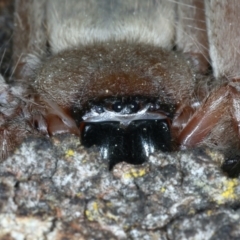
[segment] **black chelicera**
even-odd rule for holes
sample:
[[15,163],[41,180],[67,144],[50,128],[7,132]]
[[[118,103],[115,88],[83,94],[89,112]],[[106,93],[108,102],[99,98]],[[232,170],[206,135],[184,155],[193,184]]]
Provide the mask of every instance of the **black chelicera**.
[[99,147],[102,158],[109,161],[109,167],[111,170],[113,166],[119,162],[124,161],[129,163],[138,164],[145,162],[147,158],[151,154],[158,150],[164,151],[171,151],[173,148],[170,127],[169,125],[175,109],[172,105],[161,104],[156,98],[132,97],[117,97],[115,98],[107,98],[100,101],[89,101],[82,114],[82,121],[80,122],[81,140],[82,144],[86,147],[97,146]]

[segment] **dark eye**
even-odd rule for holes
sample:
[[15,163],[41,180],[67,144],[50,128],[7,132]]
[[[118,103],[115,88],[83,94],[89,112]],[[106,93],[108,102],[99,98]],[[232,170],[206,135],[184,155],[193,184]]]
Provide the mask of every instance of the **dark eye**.
[[124,104],[122,102],[118,101],[116,102],[112,105],[112,107],[113,111],[117,112],[121,112],[122,108],[123,110]]
[[136,113],[139,109],[139,105],[136,101],[132,101],[129,105],[129,106],[131,113]]
[[157,109],[157,105],[152,103],[150,103],[150,105],[148,109],[150,111],[155,111]]
[[97,113],[103,113],[104,111],[104,110],[103,106],[95,106],[94,108]]

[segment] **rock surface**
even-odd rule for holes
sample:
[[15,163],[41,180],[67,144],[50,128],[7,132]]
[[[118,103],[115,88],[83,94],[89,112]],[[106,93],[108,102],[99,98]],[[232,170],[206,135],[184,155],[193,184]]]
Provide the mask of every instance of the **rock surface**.
[[1,239],[127,239],[240,239],[240,213],[239,209],[240,189],[239,179],[231,179],[226,177],[220,168],[224,156],[220,152],[204,149],[167,154],[159,153],[151,156],[145,164],[136,166],[123,163],[116,165],[112,171],[108,171],[108,163],[100,158],[97,149],[83,149],[77,137],[68,135],[60,135],[51,139],[45,138],[29,138],[16,150],[14,154],[1,164],[0,175],[0,233]]

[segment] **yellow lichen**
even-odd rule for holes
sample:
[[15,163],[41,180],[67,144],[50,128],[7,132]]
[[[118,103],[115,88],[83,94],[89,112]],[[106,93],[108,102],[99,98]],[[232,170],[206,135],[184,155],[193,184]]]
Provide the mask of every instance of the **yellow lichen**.
[[224,184],[224,189],[225,189],[221,194],[222,197],[225,198],[230,199],[234,199],[236,198],[235,189],[235,188],[238,184],[238,180],[236,179],[230,179],[232,180],[227,180]]
[[106,217],[109,217],[107,218],[116,222],[118,221],[118,216],[116,216],[109,212],[107,212],[106,215]]
[[85,213],[86,216],[89,221],[93,221],[94,220],[92,214],[91,216],[91,212],[88,210],[86,210]]
[[65,154],[66,157],[70,157],[74,156],[74,151],[71,149],[70,149],[66,151]]
[[92,206],[93,206],[93,210],[96,211],[98,211],[98,205],[95,201]]
[[85,214],[88,220],[90,221],[94,221],[97,217],[99,213],[98,210],[99,210],[97,202],[93,202],[89,207],[88,210],[85,211]]
[[160,193],[164,193],[166,190],[166,188],[162,187],[160,191],[162,192]]
[[124,174],[124,178],[135,178],[144,176],[146,174],[146,170],[144,169],[131,169],[130,171]]

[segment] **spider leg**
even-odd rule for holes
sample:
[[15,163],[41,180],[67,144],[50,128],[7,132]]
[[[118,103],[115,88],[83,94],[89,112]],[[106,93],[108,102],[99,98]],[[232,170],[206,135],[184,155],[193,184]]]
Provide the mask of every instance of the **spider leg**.
[[183,52],[186,57],[192,64],[196,72],[199,72],[203,74],[208,72],[209,68],[209,53],[208,55],[209,50],[207,32],[206,24],[205,7],[204,1],[194,0],[182,0],[178,1],[177,8],[178,22],[177,20],[176,36],[177,48]]
[[33,106],[29,106],[27,110],[29,117],[28,121],[34,129],[37,129],[41,134],[51,136],[58,134],[65,133],[69,133],[73,134],[78,135],[80,134],[79,129],[76,124],[69,111],[69,110],[65,109],[49,99],[43,98],[37,93],[33,98]]
[[232,111],[231,111],[234,122],[235,123],[238,130],[238,135],[240,139],[240,90],[239,92],[240,84],[240,79],[235,79],[229,84],[230,92],[232,107]]
[[[240,79],[233,79],[229,84],[229,91],[231,99],[231,106],[230,106],[233,123],[235,126],[236,131],[238,131],[238,137],[240,140],[240,94],[239,89],[240,83]],[[222,170],[227,173],[229,177],[238,177],[238,176],[240,172],[240,156],[239,154],[235,154],[232,156],[228,157],[225,161],[222,166]]]
[[[190,120],[183,129],[178,136],[177,141],[181,149],[193,147],[201,143],[204,139],[211,131],[220,120],[224,114],[231,114],[232,121],[235,126],[235,128],[238,132],[238,137],[240,141],[240,80],[236,79],[227,84],[221,87],[217,90],[211,93],[200,108],[194,113]],[[222,166],[222,170],[227,173],[229,177],[237,177],[240,172],[240,158],[236,152],[228,156]],[[237,153],[239,153],[238,149]]]
[[21,106],[21,99],[14,95],[20,93],[24,90],[19,86],[13,87],[7,84],[2,76],[0,74],[0,162],[6,158],[15,148],[27,135],[30,129],[27,123],[24,118],[24,112],[25,108]]
[[217,90],[213,92],[207,98],[203,103],[201,107],[196,111],[183,129],[180,133],[177,139],[177,143],[180,145],[180,149],[183,149],[193,147],[200,143],[210,132],[214,126],[218,123],[219,119],[226,113],[228,107],[230,107],[229,99],[231,99],[231,94],[232,90],[229,84],[221,87]]

